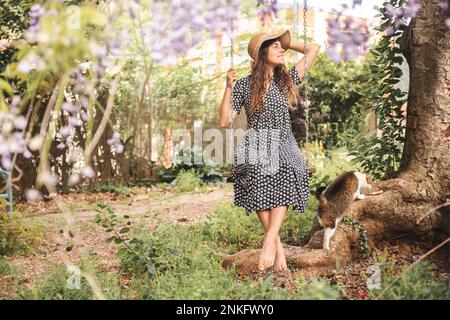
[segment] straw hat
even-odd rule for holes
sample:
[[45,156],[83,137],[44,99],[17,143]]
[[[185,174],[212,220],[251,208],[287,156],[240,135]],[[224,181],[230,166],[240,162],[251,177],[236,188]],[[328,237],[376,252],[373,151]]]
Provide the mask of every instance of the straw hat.
[[253,65],[256,65],[258,61],[258,53],[263,43],[263,42],[280,37],[281,46],[288,51],[291,40],[291,35],[289,30],[284,30],[282,31],[276,31],[268,33],[260,33],[255,35],[250,39],[247,50],[249,55],[253,60]]

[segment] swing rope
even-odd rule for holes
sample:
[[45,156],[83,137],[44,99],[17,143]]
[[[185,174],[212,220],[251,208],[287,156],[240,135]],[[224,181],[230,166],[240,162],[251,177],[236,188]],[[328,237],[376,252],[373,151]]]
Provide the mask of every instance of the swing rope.
[[[230,68],[234,68],[234,44],[233,35],[230,30],[229,39],[230,37]],[[222,176],[227,179],[227,182],[232,182],[230,177],[233,166],[233,164],[230,165],[230,170],[223,172]],[[234,139],[234,123],[235,119],[232,119],[228,128],[229,129],[233,130],[233,141]],[[232,97],[230,97],[230,103],[229,107],[230,111],[230,116],[231,118],[233,112],[232,105],[232,100],[231,102]],[[231,91],[233,91],[234,85],[234,81],[232,84]],[[234,152],[233,150],[233,154],[234,156]],[[233,145],[234,147],[234,142]],[[227,147],[228,149],[228,144]]]
[[307,0],[304,0],[303,7],[303,30],[304,46],[305,50],[304,57],[305,62],[304,65],[304,80],[305,84],[304,91],[304,101],[305,123],[305,145],[307,149],[306,156],[306,163],[309,169],[309,175],[312,176],[316,169],[309,167],[310,159],[309,133],[309,110],[310,102],[308,94],[308,78],[307,61],[306,56],[307,58],[307,52],[306,48],[307,44],[307,13],[308,9],[307,4]]
[[[305,117],[305,142],[307,147],[308,147],[309,139],[309,121],[308,117],[309,113],[309,103],[308,90],[307,63],[307,58],[306,60],[307,55],[306,51],[307,41],[307,29],[306,17],[308,8],[307,7],[307,0],[304,0],[303,13],[303,17],[304,45],[305,51],[304,55],[305,59],[304,67],[305,91],[304,89],[305,95],[304,103]],[[307,158],[309,159],[309,151],[307,154]]]

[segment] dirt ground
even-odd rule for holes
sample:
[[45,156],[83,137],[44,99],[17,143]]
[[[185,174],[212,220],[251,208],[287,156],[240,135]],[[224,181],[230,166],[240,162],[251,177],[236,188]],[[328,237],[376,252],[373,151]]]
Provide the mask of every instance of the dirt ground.
[[[70,219],[70,237],[69,242],[63,232],[68,223],[60,213],[53,200],[44,201],[34,204],[21,203],[17,206],[17,210],[26,213],[25,219],[45,224],[45,237],[39,245],[39,249],[30,256],[15,256],[6,258],[9,264],[19,270],[19,282],[31,287],[51,270],[53,264],[62,262],[63,257],[74,263],[79,261],[83,252],[89,251],[95,255],[103,271],[112,271],[118,269],[115,244],[105,242],[109,235],[102,227],[94,222],[95,213],[94,206],[100,202],[107,202],[118,216],[129,215],[132,224],[145,221],[151,230],[159,220],[170,221],[176,223],[188,223],[202,218],[219,204],[225,201],[233,201],[233,192],[230,186],[215,186],[201,192],[174,194],[164,189],[150,188],[133,188],[130,196],[113,193],[76,193],[63,196],[65,205],[72,213]],[[374,264],[373,257],[362,260],[356,261],[339,272],[328,276],[329,281],[342,287],[346,293],[343,299],[355,299],[362,298],[367,291],[367,269]],[[381,251],[387,248],[389,256],[395,259],[399,265],[405,263],[412,263],[428,250],[427,244],[402,242],[381,243],[377,249]],[[447,251],[433,254],[430,259],[437,267],[439,278],[445,279],[450,277],[450,270]],[[14,298],[11,276],[0,276],[0,299]],[[290,271],[290,274],[275,276],[274,285],[289,286],[295,273]]]

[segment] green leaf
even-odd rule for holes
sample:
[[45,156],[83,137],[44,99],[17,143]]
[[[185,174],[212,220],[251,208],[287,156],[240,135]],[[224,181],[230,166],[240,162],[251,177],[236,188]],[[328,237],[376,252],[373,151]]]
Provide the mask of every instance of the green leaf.
[[136,238],[132,238],[129,242],[129,244],[138,244],[140,241]]
[[130,231],[130,228],[129,227],[125,227],[123,228],[118,232],[121,234],[126,233]]
[[2,79],[0,79],[0,88],[1,90],[6,92],[7,93],[11,96],[13,95],[13,90],[10,84],[6,81]]
[[128,253],[128,252],[127,248],[126,248],[122,247],[124,248],[119,248],[117,252],[118,255],[122,255],[122,256]]

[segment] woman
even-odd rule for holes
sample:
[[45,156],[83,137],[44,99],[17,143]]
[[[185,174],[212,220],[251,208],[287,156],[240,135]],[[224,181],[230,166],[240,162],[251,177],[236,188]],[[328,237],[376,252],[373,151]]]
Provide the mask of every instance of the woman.
[[[280,239],[279,232],[289,205],[297,212],[304,212],[308,204],[309,192],[309,170],[292,133],[289,111],[290,105],[297,105],[298,87],[305,74],[304,65],[306,58],[307,70],[311,68],[319,52],[320,46],[316,44],[308,44],[306,49],[300,41],[292,43],[289,30],[281,32],[257,34],[251,38],[248,47],[248,53],[253,60],[251,74],[236,81],[236,71],[230,68],[227,73],[227,83],[220,109],[220,125],[227,128],[244,105],[247,117],[248,130],[235,153],[232,175],[234,182],[234,203],[245,208],[247,215],[255,210],[265,231],[265,236],[258,263],[258,271],[263,271],[273,266],[276,272],[284,272],[288,270],[286,260]],[[284,56],[288,48],[306,54],[295,66],[288,70]],[[274,154],[267,155],[269,148]],[[230,99],[232,108],[230,113]]]

